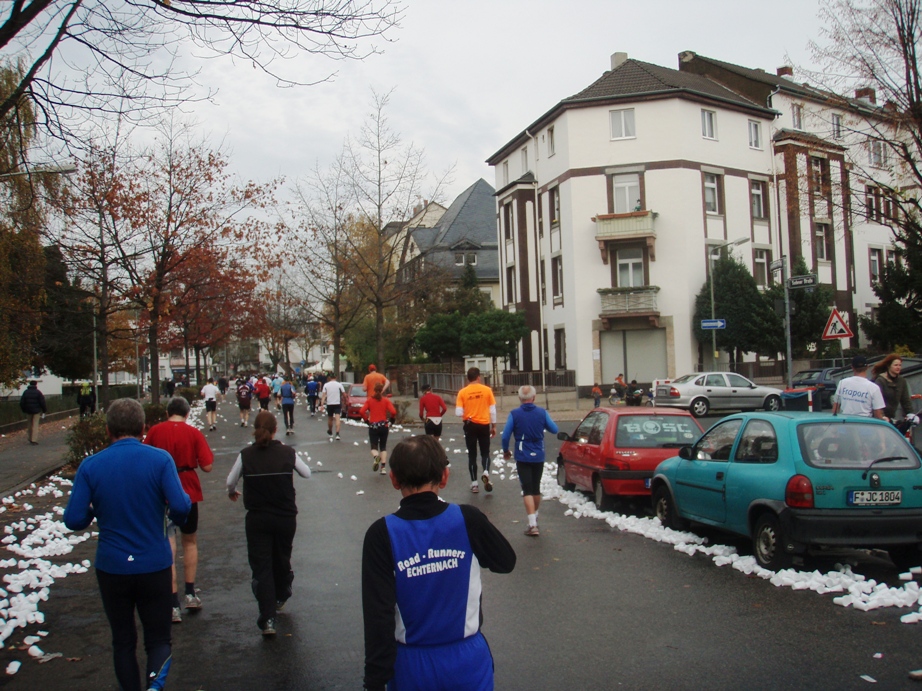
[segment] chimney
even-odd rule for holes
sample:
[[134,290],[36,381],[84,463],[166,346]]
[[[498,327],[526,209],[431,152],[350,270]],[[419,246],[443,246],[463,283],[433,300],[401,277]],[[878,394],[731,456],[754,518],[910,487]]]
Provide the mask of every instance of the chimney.
[[876,90],[870,87],[863,88],[855,89],[855,98],[859,100],[863,100],[871,104],[876,105]]
[[611,55],[611,69],[614,70],[622,64],[628,59],[628,54],[625,52],[616,52]]
[[780,77],[793,77],[794,71],[792,66],[788,65],[784,65],[777,68],[776,75]]

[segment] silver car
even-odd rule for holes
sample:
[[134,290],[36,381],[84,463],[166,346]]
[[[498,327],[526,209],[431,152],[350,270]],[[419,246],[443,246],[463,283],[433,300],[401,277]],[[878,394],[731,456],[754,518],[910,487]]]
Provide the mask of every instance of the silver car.
[[759,386],[738,374],[730,372],[704,372],[682,376],[667,383],[658,384],[655,393],[655,405],[672,407],[687,408],[695,417],[703,417],[713,410],[751,410],[762,409],[770,411],[781,410],[780,392],[777,388]]

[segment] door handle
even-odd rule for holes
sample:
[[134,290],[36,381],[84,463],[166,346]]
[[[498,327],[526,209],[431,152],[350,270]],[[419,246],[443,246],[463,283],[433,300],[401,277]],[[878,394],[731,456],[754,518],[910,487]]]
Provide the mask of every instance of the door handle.
[[719,480],[723,480],[724,478],[724,472],[718,472],[716,475],[716,479]]

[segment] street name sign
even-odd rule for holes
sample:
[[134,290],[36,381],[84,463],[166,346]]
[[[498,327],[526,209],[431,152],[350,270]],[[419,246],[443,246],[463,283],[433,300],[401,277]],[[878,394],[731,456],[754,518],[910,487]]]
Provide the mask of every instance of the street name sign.
[[818,282],[816,274],[806,274],[808,275],[794,276],[788,279],[788,288],[799,288],[816,286]]
[[726,329],[726,319],[706,319],[701,321],[701,328],[704,330],[709,330]]

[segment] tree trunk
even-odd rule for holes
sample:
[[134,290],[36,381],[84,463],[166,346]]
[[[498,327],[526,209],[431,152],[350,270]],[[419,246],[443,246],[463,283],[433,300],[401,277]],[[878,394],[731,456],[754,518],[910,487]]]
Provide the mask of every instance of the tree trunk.
[[159,350],[157,340],[157,328],[154,316],[151,312],[150,323],[148,329],[148,345],[150,353],[151,367],[151,402],[156,405],[160,403],[160,386],[159,363]]
[[384,352],[384,306],[378,303],[375,307],[375,327],[376,349],[376,365],[379,371],[384,372],[386,367]]

